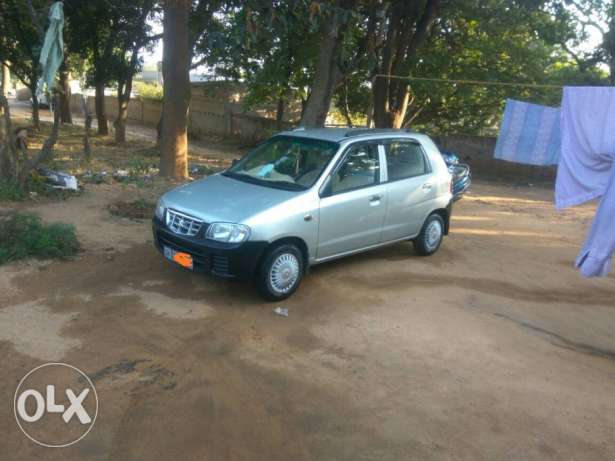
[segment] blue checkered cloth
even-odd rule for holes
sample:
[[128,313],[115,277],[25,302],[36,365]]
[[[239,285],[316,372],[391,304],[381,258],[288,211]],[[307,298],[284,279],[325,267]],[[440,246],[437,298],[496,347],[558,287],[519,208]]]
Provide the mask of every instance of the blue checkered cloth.
[[496,145],[494,158],[517,163],[542,166],[557,165],[560,157],[561,143],[560,120],[560,109],[507,99],[502,123]]

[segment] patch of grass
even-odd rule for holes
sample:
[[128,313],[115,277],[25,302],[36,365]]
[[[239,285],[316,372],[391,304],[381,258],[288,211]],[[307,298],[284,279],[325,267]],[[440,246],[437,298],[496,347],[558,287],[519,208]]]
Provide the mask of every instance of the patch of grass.
[[57,258],[62,259],[67,259],[75,255],[79,251],[80,246],[76,236],[75,229],[72,225],[62,223],[44,224],[36,214],[14,212],[0,219],[0,265],[12,261],[29,257],[35,257],[43,259]]
[[142,199],[129,202],[123,201],[119,201],[109,206],[109,210],[111,214],[125,218],[141,220],[142,219],[148,219],[152,217],[154,212],[155,207],[155,203]]
[[139,149],[134,152],[135,155],[139,156],[155,158],[157,162],[160,156],[160,151],[158,147],[154,145],[155,146]]
[[143,157],[133,156],[129,159],[128,164],[131,177],[132,176],[141,176],[146,174],[150,171],[151,167],[151,162],[146,161]]
[[19,201],[25,199],[27,195],[26,191],[16,182],[12,180],[0,179],[0,201]]
[[195,166],[190,166],[189,173],[193,176],[208,176],[213,174],[220,170],[207,165],[193,165]]

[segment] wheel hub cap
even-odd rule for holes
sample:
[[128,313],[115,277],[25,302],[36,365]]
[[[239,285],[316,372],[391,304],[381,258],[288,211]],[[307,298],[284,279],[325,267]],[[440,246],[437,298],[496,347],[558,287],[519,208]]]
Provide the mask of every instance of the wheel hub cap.
[[286,293],[292,289],[298,280],[300,269],[299,262],[296,256],[290,253],[283,253],[275,259],[271,267],[269,278],[271,287],[278,293]]
[[442,236],[442,227],[438,221],[432,221],[428,226],[426,230],[426,240],[425,242],[426,246],[430,251],[436,248],[439,243]]

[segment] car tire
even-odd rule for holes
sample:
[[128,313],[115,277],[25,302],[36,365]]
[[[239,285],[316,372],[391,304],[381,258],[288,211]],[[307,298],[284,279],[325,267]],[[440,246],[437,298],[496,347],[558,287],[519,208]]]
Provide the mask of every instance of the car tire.
[[294,245],[290,244],[283,244],[269,250],[263,258],[256,276],[256,286],[260,294],[268,301],[274,302],[289,298],[297,289],[303,276],[304,270],[304,264],[302,252]]
[[445,227],[444,222],[441,216],[437,214],[431,214],[426,220],[418,237],[412,242],[416,253],[422,256],[428,256],[434,254],[439,248],[443,240]]

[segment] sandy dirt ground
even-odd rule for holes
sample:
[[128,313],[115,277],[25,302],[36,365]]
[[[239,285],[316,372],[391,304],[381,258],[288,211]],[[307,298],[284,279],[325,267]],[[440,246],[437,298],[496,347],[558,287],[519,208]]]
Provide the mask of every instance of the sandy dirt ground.
[[[594,211],[593,205],[558,214],[552,208],[550,190],[479,183],[456,207],[452,231],[439,252],[428,259],[416,256],[408,242],[314,268],[294,297],[281,304],[291,312],[287,319],[273,314],[274,305],[261,302],[249,284],[222,281],[190,273],[167,262],[154,250],[148,222],[137,222],[110,215],[105,206],[124,195],[126,190],[112,185],[89,186],[84,194],[66,202],[28,206],[49,221],[73,222],[85,249],[74,261],[43,263],[29,260],[0,267],[0,427],[2,460],[142,460],[149,459],[226,460],[580,459],[614,459],[615,448],[615,278],[583,280],[572,265]],[[48,361],[62,361],[77,366],[93,377],[100,403],[98,420],[86,438],[67,449],[52,449],[36,446],[19,431],[13,416],[13,397],[17,383],[31,368]]]

